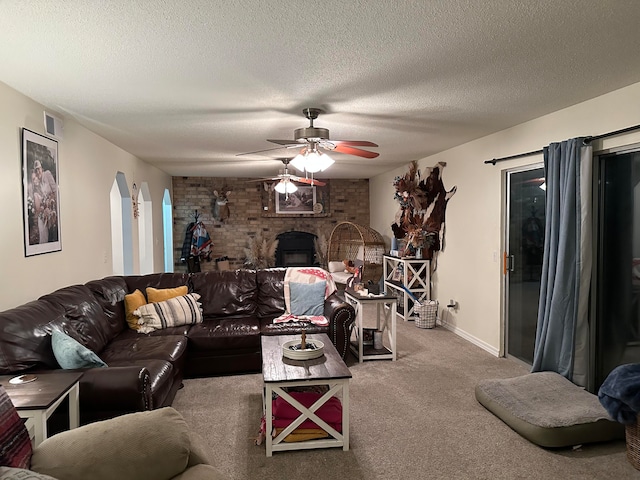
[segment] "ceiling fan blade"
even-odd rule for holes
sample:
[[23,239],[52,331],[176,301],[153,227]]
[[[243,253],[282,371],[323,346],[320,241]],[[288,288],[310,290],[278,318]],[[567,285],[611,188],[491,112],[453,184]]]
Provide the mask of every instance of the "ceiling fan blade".
[[375,158],[379,156],[379,153],[375,152],[371,152],[357,148],[353,147],[347,145],[337,144],[333,150],[333,151],[346,154],[368,158]]
[[298,182],[307,184],[311,185],[324,186],[326,185],[326,183],[315,179],[300,177],[295,176],[291,176],[291,180]]
[[276,150],[280,150],[285,147],[276,147],[272,148],[249,152],[241,153],[235,155],[237,156],[241,156],[248,155],[259,154],[265,152]]
[[288,148],[300,147],[302,145],[307,142],[298,142],[294,140],[283,140],[271,139],[267,139],[267,141],[281,145],[285,146]]
[[339,140],[331,140],[330,142],[335,144],[338,145],[361,146],[372,147],[378,147],[378,145],[372,142],[368,141],[361,141]]
[[246,180],[245,183],[264,182],[267,181],[280,180],[280,178],[278,177],[264,177],[266,178],[262,178],[256,179]]

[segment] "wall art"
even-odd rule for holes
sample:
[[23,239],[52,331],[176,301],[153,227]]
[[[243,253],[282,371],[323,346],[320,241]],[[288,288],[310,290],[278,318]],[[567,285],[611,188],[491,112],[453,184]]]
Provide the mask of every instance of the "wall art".
[[22,157],[24,233],[25,256],[61,251],[61,237],[59,199],[59,175],[58,142],[24,128],[22,128]]

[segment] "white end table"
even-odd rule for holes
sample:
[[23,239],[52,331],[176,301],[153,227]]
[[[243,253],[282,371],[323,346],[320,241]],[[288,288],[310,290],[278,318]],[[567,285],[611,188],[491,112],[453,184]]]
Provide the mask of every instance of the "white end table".
[[47,437],[47,420],[62,402],[66,398],[68,398],[69,408],[69,429],[77,428],[79,424],[79,381],[83,374],[82,372],[69,372],[60,370],[56,371],[35,372],[36,380],[21,384],[12,384],[8,381],[17,375],[10,375],[0,376],[0,382],[4,387],[17,411],[20,417],[27,419],[27,425],[34,447],[43,442]]
[[[395,362],[397,358],[396,331],[397,297],[389,294],[381,295],[361,295],[357,292],[346,289],[344,292],[345,300],[354,306],[356,313],[355,325],[356,329],[356,343],[350,342],[351,349],[358,358],[360,363],[366,360],[389,359]],[[376,329],[386,334],[388,339],[387,345],[380,349],[376,349],[372,346],[368,345],[364,345],[363,332],[364,334],[364,320],[363,311],[365,305],[375,305],[377,310],[376,315]]]

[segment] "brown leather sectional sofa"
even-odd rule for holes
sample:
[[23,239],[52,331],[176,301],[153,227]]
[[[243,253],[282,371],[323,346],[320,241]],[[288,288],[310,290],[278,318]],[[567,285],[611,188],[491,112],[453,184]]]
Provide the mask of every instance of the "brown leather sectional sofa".
[[[330,323],[328,327],[297,323],[272,324],[272,320],[284,311],[284,267],[271,269],[203,272],[197,273],[168,273],[133,276],[113,276],[63,288],[26,304],[0,313],[0,374],[14,374],[60,368],[52,351],[50,334],[54,328],[61,329],[98,355],[109,367],[85,369],[80,385],[81,423],[171,405],[183,378],[255,372],[261,369],[260,336],[299,333],[303,327],[310,333],[327,333],[343,357],[347,354],[349,333],[354,320],[354,309],[334,293],[325,301],[324,312]],[[140,334],[128,327],[125,316],[124,296],[136,290],[172,288],[187,284],[189,291],[201,294],[204,323],[153,331],[149,334]]]

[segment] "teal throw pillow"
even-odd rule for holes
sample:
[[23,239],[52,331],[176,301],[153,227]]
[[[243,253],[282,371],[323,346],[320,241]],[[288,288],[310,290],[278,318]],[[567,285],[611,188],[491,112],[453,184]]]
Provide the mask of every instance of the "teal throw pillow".
[[81,344],[71,337],[58,330],[52,331],[52,346],[54,355],[60,366],[64,369],[88,368],[95,367],[107,367],[107,364],[103,361],[93,352]]
[[291,315],[305,315],[322,316],[324,313],[324,304],[326,285],[326,281],[321,281],[310,284],[291,282],[289,283],[291,304]]

